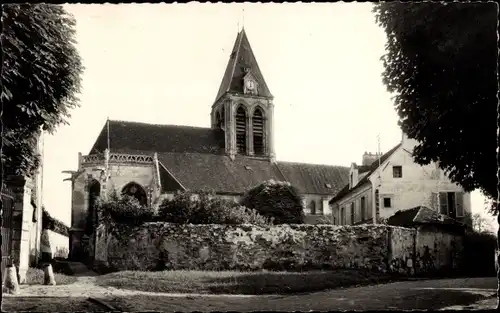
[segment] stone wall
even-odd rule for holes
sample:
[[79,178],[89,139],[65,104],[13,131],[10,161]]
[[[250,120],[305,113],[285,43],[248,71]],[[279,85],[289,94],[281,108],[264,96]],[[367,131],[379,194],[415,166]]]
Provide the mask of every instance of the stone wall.
[[414,266],[415,244],[415,239],[417,234],[417,230],[398,227],[392,227],[388,229],[390,233],[389,244],[390,249],[389,254],[389,270],[392,272],[396,272],[403,274],[413,275],[415,272]]
[[420,227],[416,235],[416,270],[421,273],[426,273],[430,274],[437,273],[457,272],[463,265],[463,237],[450,232],[442,231],[432,227]]
[[159,270],[163,269],[230,270],[294,270],[348,268],[366,269],[410,275],[415,274],[415,240],[418,230],[380,225],[343,226],[325,225],[282,225],[270,227],[261,227],[250,225],[180,225],[164,223],[148,223],[136,228],[120,232],[106,233],[103,226],[99,227],[97,241],[96,261],[107,264],[109,268],[116,270]]

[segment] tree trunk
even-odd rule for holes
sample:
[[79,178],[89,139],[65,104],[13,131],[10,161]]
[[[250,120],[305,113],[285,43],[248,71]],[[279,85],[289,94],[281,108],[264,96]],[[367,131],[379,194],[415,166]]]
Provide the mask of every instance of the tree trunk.
[[[4,225],[3,224],[3,200],[1,194],[0,195],[0,226]],[[0,287],[0,311],[4,311],[2,310],[3,290],[3,285],[1,289]],[[0,184],[3,184],[2,177],[3,172],[2,174],[1,168],[0,169]],[[1,270],[0,271],[0,282],[3,282],[3,274]],[[2,234],[0,230],[0,247],[2,246]],[[0,262],[2,259],[2,254],[1,247],[0,250]],[[0,193],[1,191],[2,187],[0,185]],[[1,150],[1,145],[0,147],[0,152]],[[0,165],[0,167],[3,166],[1,165]]]
[[497,210],[497,220],[499,227],[497,231],[497,249],[495,252],[497,255],[496,261],[497,263],[497,305],[496,309],[500,312],[500,214],[498,211],[499,207],[498,206],[498,201],[495,205]]
[[[497,222],[499,226],[497,233],[497,285],[498,283],[497,292],[497,311],[500,311],[500,211],[499,213],[500,205],[500,150],[498,146],[500,143],[498,137],[500,137],[500,109],[497,111],[497,171],[497,198],[493,199],[495,208],[495,211],[497,215]],[[500,108],[500,106],[497,107]]]

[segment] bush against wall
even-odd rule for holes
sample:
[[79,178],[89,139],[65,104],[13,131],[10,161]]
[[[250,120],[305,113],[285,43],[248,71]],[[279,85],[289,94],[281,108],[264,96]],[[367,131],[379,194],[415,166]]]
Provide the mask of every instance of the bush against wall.
[[288,182],[283,182],[270,180],[260,184],[246,192],[239,203],[249,208],[257,210],[262,215],[269,218],[273,218],[275,224],[300,224],[304,223],[304,215],[302,203],[302,198],[298,190]]
[[42,229],[50,230],[62,235],[67,236],[69,236],[69,227],[60,221],[54,218],[48,213],[44,207],[42,207]]
[[159,208],[159,214],[158,221],[180,224],[230,224],[234,225],[239,224],[269,225],[272,224],[272,219],[266,218],[261,215],[255,210],[243,206],[232,200],[217,197],[214,192],[202,191],[193,192],[191,191],[183,191],[175,194],[174,199],[165,199],[161,204]]
[[109,195],[107,200],[101,201],[97,205],[98,209],[101,215],[101,221],[108,225],[122,224],[133,226],[139,225],[143,223],[153,221],[157,211],[151,207],[141,205],[135,197],[124,195],[118,196],[115,190]]

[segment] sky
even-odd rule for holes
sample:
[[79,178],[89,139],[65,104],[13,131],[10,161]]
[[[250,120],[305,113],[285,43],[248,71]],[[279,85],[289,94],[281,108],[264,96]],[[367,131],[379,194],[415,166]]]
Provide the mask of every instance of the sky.
[[[385,153],[401,140],[401,132],[397,124],[398,118],[390,96],[380,78],[383,68],[380,58],[384,53],[386,38],[383,29],[376,25],[371,3],[289,4],[203,4],[193,2],[188,4],[65,4],[64,8],[76,18],[76,43],[85,67],[80,98],[81,107],[73,110],[69,126],[60,126],[56,133],[44,135],[43,202],[52,215],[69,224],[71,220],[71,182],[62,182],[68,175],[60,173],[65,170],[76,170],[78,165],[78,152],[88,153],[107,119],[206,127],[210,127],[210,112],[239,29],[244,27],[261,70],[274,98],[275,110],[275,147],[277,160],[349,166],[353,162],[360,163],[364,152],[377,152],[377,134],[380,134],[380,150]],[[483,196],[476,191],[472,196],[472,212],[483,212]]]

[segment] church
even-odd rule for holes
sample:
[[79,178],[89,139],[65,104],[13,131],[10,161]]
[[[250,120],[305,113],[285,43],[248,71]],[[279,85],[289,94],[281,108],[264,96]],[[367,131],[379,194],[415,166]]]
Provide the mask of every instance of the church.
[[348,183],[349,167],[277,161],[275,157],[273,128],[274,120],[274,108],[273,97],[259,67],[244,29],[238,33],[210,114],[211,128],[174,125],[158,125],[128,121],[107,120],[88,155],[79,154],[78,171],[70,171],[72,187],[72,221],[70,239],[70,258],[91,257],[92,252],[87,250],[89,237],[93,231],[95,214],[93,205],[98,197],[104,198],[112,189],[119,194],[128,194],[136,197],[144,205],[158,205],[162,200],[173,196],[175,192],[183,190],[213,190],[218,196],[237,200],[246,191],[264,181],[272,179],[291,183],[302,192],[306,220],[311,222],[323,215],[331,215],[329,201]]

